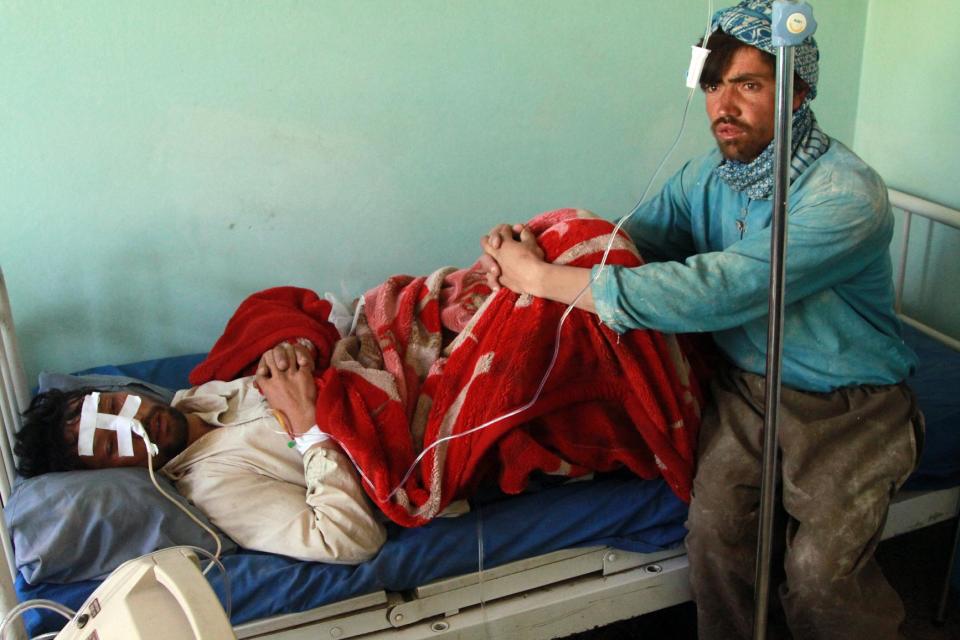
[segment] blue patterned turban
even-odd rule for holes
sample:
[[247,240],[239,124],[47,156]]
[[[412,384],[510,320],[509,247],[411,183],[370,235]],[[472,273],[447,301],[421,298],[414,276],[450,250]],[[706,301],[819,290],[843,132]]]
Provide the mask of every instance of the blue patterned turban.
[[[776,56],[776,50],[772,43],[771,17],[772,13],[772,0],[742,0],[739,4],[719,11],[712,17],[711,32],[720,29],[744,43]],[[815,39],[811,36],[794,49],[794,71],[811,87],[807,99],[815,98],[819,70],[818,66],[819,52]]]

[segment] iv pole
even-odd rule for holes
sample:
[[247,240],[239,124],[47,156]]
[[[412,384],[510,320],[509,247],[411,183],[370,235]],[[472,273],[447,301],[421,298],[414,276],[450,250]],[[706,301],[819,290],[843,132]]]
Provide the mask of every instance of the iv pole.
[[786,223],[789,169],[792,147],[791,143],[794,63],[794,47],[813,34],[817,26],[808,3],[791,0],[774,0],[772,16],[772,43],[777,48],[773,212],[771,232],[771,265],[769,299],[769,314],[766,369],[764,434],[758,539],[755,580],[754,640],[764,640],[767,632],[767,618],[770,590],[771,557],[778,464],[778,423],[780,399],[783,320],[787,227]]

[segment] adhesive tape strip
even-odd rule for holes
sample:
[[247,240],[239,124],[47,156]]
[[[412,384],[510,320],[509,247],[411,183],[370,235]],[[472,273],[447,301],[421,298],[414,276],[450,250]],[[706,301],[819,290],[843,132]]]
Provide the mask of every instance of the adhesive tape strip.
[[[118,415],[107,414],[98,412],[100,396],[100,392],[92,392],[84,398],[82,407],[78,432],[78,454],[82,456],[94,456],[93,450],[95,430],[100,429],[113,431],[117,434],[118,452],[121,457],[134,457],[132,432],[147,442],[146,432],[142,424],[134,418],[141,405],[141,397],[134,395],[128,395]],[[149,448],[152,455],[156,455],[157,447],[150,442]]]
[[97,412],[99,401],[99,392],[93,392],[84,397],[82,406],[78,431],[78,454],[81,456],[93,456],[93,449],[94,434],[97,424]]

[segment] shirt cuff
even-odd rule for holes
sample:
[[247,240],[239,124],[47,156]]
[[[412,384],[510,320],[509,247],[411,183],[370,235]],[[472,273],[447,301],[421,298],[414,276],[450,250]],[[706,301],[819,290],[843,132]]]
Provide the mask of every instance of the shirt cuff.
[[591,270],[591,292],[596,312],[601,321],[615,332],[622,334],[633,328],[625,323],[626,315],[617,303],[619,295],[619,288],[615,271],[621,267],[607,264],[600,272],[600,265],[593,266]]

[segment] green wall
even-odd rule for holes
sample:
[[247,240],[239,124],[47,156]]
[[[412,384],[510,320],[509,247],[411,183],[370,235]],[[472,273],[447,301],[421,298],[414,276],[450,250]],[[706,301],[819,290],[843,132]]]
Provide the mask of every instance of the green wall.
[[[955,94],[960,82],[960,4],[946,0],[870,0],[860,90],[861,99],[855,132],[855,149],[882,174],[889,186],[960,209],[960,130],[957,126],[958,100]],[[911,255],[924,258],[909,261],[905,308],[941,330],[956,336],[960,334],[960,287],[942,286],[944,282],[960,282],[960,231],[919,224],[912,233]],[[899,235],[893,243],[895,256],[899,256]]]
[[[706,27],[707,2],[647,0],[320,0],[119,2],[8,0],[0,5],[0,266],[5,271],[29,374],[207,350],[242,297],[266,285],[297,284],[351,298],[394,272],[423,273],[445,264],[467,265],[478,253],[478,237],[496,222],[522,220],[544,209],[578,205],[613,218],[629,211],[679,128],[689,45]],[[824,64],[817,113],[824,128],[844,141],[853,141],[868,0],[815,2]],[[697,94],[683,140],[667,170],[711,144]]]

